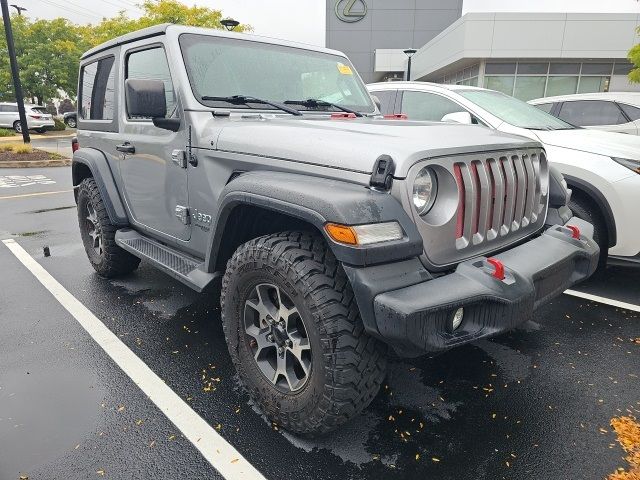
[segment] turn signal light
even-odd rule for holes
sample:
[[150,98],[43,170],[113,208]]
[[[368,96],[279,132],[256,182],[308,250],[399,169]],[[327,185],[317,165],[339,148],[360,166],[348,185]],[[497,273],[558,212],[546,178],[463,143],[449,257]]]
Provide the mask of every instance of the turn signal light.
[[329,223],[325,225],[325,230],[331,239],[339,243],[350,245],[357,245],[361,246],[385,242],[401,240],[404,235],[402,228],[398,222],[387,222],[352,226]]
[[351,245],[357,245],[358,243],[356,234],[352,227],[336,224],[330,223],[325,226],[325,229],[331,238],[337,242],[346,244]]

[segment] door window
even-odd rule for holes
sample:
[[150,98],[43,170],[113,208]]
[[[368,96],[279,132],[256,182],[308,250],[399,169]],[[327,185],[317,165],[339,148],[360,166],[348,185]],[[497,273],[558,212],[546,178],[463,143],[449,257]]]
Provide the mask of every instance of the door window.
[[608,125],[616,125],[628,122],[616,104],[612,102],[593,100],[580,101],[564,102],[559,113],[559,118],[571,124],[581,126]]
[[397,90],[381,90],[372,92],[372,95],[376,96],[380,101],[381,104],[380,109],[383,115],[394,114],[394,109]]
[[176,104],[175,98],[174,89],[164,48],[160,47],[153,48],[134,52],[128,55],[127,60],[127,74],[125,78],[149,80],[160,80],[164,82],[167,110],[167,116],[171,117],[174,112]]
[[402,113],[406,114],[409,120],[441,121],[444,116],[450,113],[466,111],[464,108],[453,101],[443,96],[426,92],[408,91],[404,91],[402,103]]
[[115,57],[110,56],[88,64],[83,67],[81,73],[80,112],[81,118],[88,120],[112,120],[114,113],[114,102],[115,98],[114,89],[114,65]]
[[539,104],[533,105],[537,108],[547,113],[550,113],[554,105],[554,103],[542,103],[544,104]]
[[619,106],[630,119],[631,121],[635,121],[640,119],[640,108],[633,106],[625,104],[618,104]]

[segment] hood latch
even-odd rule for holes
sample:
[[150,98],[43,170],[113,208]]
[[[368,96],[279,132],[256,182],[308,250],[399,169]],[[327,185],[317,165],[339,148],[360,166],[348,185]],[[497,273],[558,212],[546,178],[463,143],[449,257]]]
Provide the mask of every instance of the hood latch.
[[393,159],[388,155],[381,155],[376,161],[370,179],[370,187],[375,190],[382,191],[389,191],[391,188],[395,171],[395,167]]

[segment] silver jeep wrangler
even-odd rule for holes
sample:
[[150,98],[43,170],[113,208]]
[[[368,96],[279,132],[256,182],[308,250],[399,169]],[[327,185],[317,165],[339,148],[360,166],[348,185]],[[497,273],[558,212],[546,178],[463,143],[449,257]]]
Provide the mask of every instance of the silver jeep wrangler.
[[572,216],[563,178],[551,170],[539,143],[476,126],[420,122],[382,117],[350,61],[338,51],[213,30],[161,25],[116,38],[85,53],[80,64],[78,134],[72,167],[81,236],[90,261],[100,276],[113,277],[134,271],[142,258],[197,291],[221,292],[222,320],[230,355],[247,390],[272,421],[296,433],[319,434],[330,431],[356,415],[372,401],[384,379],[387,350],[405,357],[440,351],[508,330],[531,318],[534,309],[594,272],[599,257],[591,225]]

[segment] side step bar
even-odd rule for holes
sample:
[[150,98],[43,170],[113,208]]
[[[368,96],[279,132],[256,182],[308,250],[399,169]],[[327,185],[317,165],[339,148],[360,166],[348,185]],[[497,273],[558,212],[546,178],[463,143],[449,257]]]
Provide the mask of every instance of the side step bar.
[[133,255],[153,263],[156,267],[190,287],[197,292],[201,292],[221,276],[219,272],[209,273],[204,271],[204,262],[147,237],[133,230],[126,228],[117,231],[115,237],[116,244]]

